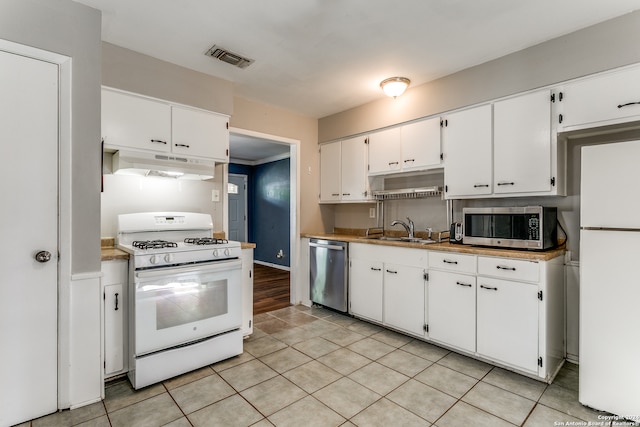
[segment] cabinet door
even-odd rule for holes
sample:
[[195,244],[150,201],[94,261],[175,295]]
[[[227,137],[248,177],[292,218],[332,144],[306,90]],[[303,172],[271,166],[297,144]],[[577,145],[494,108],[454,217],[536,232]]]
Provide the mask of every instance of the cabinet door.
[[106,377],[112,374],[123,370],[124,366],[124,339],[123,335],[124,317],[123,313],[125,309],[124,303],[123,284],[112,284],[104,287],[104,299],[105,303],[104,312],[104,331],[105,363],[104,368]]
[[368,195],[367,180],[367,146],[365,137],[358,137],[341,141],[341,172],[340,176],[341,182],[341,201],[359,201],[366,200]]
[[320,146],[320,201],[326,202],[339,201],[341,197],[341,142],[333,142],[335,143],[325,144]]
[[494,194],[537,192],[546,192],[551,190],[551,111],[550,90],[543,90],[494,103]]
[[101,262],[103,301],[103,314],[104,366],[104,374],[105,378],[126,372],[128,367],[127,354],[128,345],[127,312],[128,308],[127,301],[128,279],[128,261],[123,260]]
[[351,314],[377,322],[381,323],[383,320],[382,312],[383,308],[383,263],[379,261],[373,261],[355,258],[350,260],[349,301],[349,310]]
[[424,336],[425,314],[425,291],[424,268],[384,263],[384,324],[415,335]]
[[468,351],[475,352],[476,348],[476,278],[473,276],[430,270],[428,286],[428,332],[431,339]]
[[169,152],[171,148],[171,110],[169,105],[152,100],[109,90],[102,89],[102,133],[106,145],[112,146]]
[[172,105],[171,109],[172,115],[172,153],[214,159],[228,163],[229,134],[227,126],[228,119],[223,116],[204,111],[180,107]]
[[597,123],[602,125],[637,120],[640,115],[640,68],[636,67],[585,79],[565,86],[561,103],[563,119],[560,126],[566,130],[573,127],[577,129],[593,126]]
[[406,125],[401,127],[402,155],[402,162],[401,166],[403,171],[422,170],[441,166],[441,137],[440,118],[433,118]]
[[444,163],[445,193],[446,198],[466,197],[492,194],[492,108],[490,104],[454,113],[446,117],[443,133]]
[[477,281],[477,352],[484,356],[530,372],[537,373],[538,347],[538,286],[534,284],[529,284],[489,278],[478,276]]
[[401,166],[401,129],[399,127],[373,133],[369,135],[369,167],[368,171],[369,175],[376,175],[396,172],[400,172]]

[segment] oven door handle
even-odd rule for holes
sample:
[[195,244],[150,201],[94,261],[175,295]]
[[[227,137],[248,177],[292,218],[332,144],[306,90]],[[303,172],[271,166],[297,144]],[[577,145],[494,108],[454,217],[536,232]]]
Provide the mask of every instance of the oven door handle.
[[160,268],[156,269],[139,271],[135,273],[136,277],[140,279],[154,278],[159,277],[164,277],[177,274],[192,273],[208,273],[232,270],[241,268],[241,260],[237,259],[225,261],[218,261],[199,264],[189,266],[179,267]]

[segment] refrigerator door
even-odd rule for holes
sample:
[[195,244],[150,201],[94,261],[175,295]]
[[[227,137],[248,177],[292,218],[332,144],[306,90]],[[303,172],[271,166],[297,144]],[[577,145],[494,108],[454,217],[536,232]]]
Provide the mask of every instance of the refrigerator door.
[[640,229],[640,168],[637,163],[640,158],[640,141],[629,141],[631,142],[614,143],[582,147],[581,178],[581,227],[591,227]]
[[579,401],[586,406],[623,416],[640,414],[640,320],[638,310],[640,303],[640,263],[638,257],[640,245],[640,232],[592,230],[581,230],[580,286]]

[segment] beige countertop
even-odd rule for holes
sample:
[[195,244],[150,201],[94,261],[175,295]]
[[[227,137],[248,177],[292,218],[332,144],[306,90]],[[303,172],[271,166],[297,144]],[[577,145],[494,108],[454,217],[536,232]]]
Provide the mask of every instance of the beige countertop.
[[565,245],[563,244],[556,248],[543,251],[492,248],[475,246],[458,244],[452,244],[447,241],[446,242],[429,244],[398,241],[378,240],[355,234],[327,233],[303,233],[300,237],[327,239],[355,243],[362,243],[378,245],[413,248],[478,255],[531,260],[538,261],[547,261],[565,253]]

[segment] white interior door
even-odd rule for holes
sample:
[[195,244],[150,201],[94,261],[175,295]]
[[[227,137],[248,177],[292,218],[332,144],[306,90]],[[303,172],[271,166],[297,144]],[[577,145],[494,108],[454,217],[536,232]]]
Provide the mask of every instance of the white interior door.
[[[58,233],[58,65],[0,51],[0,127],[1,131],[0,156],[4,164],[0,171],[0,183],[3,205],[0,211],[0,228],[5,245],[0,246],[0,262],[3,278],[0,282],[0,335],[3,343],[0,355],[0,425],[11,425],[57,411],[57,291]],[[39,263],[36,259],[38,252],[41,258]],[[51,258],[46,262],[48,252]]]
[[229,183],[234,186],[234,191],[228,190],[228,203],[229,233],[228,238],[235,241],[246,242],[248,237],[247,216],[247,175],[241,175],[229,174]]

